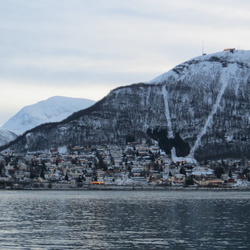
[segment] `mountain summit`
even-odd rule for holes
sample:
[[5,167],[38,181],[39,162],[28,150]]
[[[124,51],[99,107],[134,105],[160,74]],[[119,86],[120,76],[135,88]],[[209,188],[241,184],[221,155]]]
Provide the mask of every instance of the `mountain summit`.
[[17,135],[14,133],[3,128],[0,128],[0,145],[4,145],[13,140],[17,138]]
[[75,113],[63,121],[56,123],[40,125],[10,144],[14,148],[18,150],[36,150],[62,146],[106,144],[124,144],[128,141],[134,140],[141,142],[146,142],[152,140],[157,140],[162,148],[173,157],[183,157],[188,160],[201,159],[234,157],[238,158],[250,157],[250,132],[250,51],[224,51],[218,53],[197,57],[181,64],[169,71],[147,83],[140,83],[115,89],[108,95],[93,106]]
[[2,127],[8,130],[17,133],[15,134],[20,134],[37,126],[44,123],[61,121],[73,113],[82,109],[84,109],[94,104],[95,102],[91,100],[82,98],[74,98],[58,96],[55,96],[44,100],[32,105],[26,106],[23,108],[15,115],[6,122]]
[[[246,145],[249,145],[250,115],[249,111],[250,103],[250,51],[242,51],[229,50],[217,53],[194,58],[177,66],[170,71],[161,75],[149,82],[152,83],[166,85],[166,96],[165,101],[168,100],[166,118],[169,113],[168,122],[169,133],[179,131],[183,138],[188,141],[191,148],[188,156],[193,158],[195,153],[199,155],[208,156],[212,155],[231,156],[241,157],[246,156]],[[188,131],[192,131],[191,135]]]

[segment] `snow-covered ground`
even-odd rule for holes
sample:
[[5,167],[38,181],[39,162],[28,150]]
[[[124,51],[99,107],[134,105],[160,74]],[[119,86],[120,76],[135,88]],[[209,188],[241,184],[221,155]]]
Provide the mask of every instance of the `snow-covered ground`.
[[235,187],[243,188],[246,187],[250,187],[250,182],[246,180],[238,179],[237,182],[232,186]]
[[17,135],[14,133],[3,128],[0,128],[0,146],[5,144],[15,139],[16,139]]
[[20,134],[41,124],[49,122],[55,122],[60,121],[66,118],[73,113],[80,110],[85,109],[96,103],[92,100],[81,98],[74,98],[58,96],[55,96],[32,105],[26,106],[23,108],[15,115],[6,122],[3,126],[3,128],[7,129],[16,133],[16,134]]
[[[208,54],[203,56],[199,56],[191,59],[179,65],[178,65],[173,69],[167,72],[162,74],[151,80],[147,83],[156,83],[154,84],[161,83],[171,78],[175,78],[178,74],[173,70],[179,66],[185,65],[187,66],[190,62],[195,61],[199,62],[202,67],[207,69],[212,66],[207,62],[212,58],[217,57],[223,59],[221,60],[225,59],[229,62],[234,63],[239,62],[243,64],[249,65],[250,63],[250,59],[249,54],[250,56],[250,51],[248,50],[235,50],[234,54],[229,51],[225,51],[214,53]],[[197,68],[197,70],[201,70],[199,69]]]

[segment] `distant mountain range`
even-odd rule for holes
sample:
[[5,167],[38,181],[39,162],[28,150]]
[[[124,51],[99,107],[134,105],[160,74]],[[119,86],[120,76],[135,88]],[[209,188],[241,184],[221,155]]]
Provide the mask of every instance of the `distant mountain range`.
[[182,157],[187,160],[218,159],[229,157],[241,158],[250,156],[249,148],[250,144],[250,51],[236,51],[232,50],[196,57],[177,66],[168,72],[147,83],[140,83],[115,89],[108,95],[100,101],[88,108],[77,112],[60,122],[44,124],[30,130],[7,146],[19,151],[42,150],[63,146],[113,144],[123,145],[128,141],[149,142],[155,139],[165,151],[175,157]]
[[17,135],[14,133],[3,128],[0,128],[0,145],[2,145],[6,144],[11,141],[17,138]]
[[17,114],[12,117],[5,123],[0,131],[0,146],[14,139],[19,135],[41,124],[51,122],[57,122],[62,120],[73,114],[75,112],[86,108],[94,104],[96,102],[88,99],[80,98],[74,98],[58,96],[55,96],[44,100],[32,105],[26,106],[20,110]]

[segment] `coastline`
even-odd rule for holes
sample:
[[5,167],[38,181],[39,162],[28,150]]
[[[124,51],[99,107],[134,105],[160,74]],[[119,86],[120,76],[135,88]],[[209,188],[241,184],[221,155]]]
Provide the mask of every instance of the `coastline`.
[[250,191],[250,186],[244,187],[220,186],[215,186],[211,187],[205,186],[177,186],[155,185],[101,185],[85,184],[78,186],[74,184],[69,184],[55,183],[51,184],[49,183],[43,184],[33,183],[25,186],[7,186],[1,190],[37,190],[43,190],[50,191],[48,190],[57,191],[55,190],[62,191],[71,191],[69,190],[75,191],[79,190],[80,191],[133,191],[179,191],[177,190],[184,191]]

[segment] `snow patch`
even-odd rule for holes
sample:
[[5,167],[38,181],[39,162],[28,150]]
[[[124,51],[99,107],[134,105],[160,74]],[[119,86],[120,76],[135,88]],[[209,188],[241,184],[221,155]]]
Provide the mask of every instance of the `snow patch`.
[[62,147],[58,147],[58,150],[59,154],[66,154],[68,150],[67,151],[67,146],[60,146]]
[[235,187],[249,187],[250,186],[250,182],[246,180],[238,179],[237,182],[232,186]]
[[198,162],[193,158],[195,157],[186,156],[188,157],[177,157],[176,154],[176,149],[174,148],[172,148],[171,152],[171,156],[172,160],[174,163],[181,162],[186,162],[191,164],[195,164]]
[[168,93],[166,89],[166,86],[162,86],[162,91],[165,107],[165,114],[167,121],[168,134],[168,138],[174,138],[174,135],[171,122],[171,118],[168,102]]

